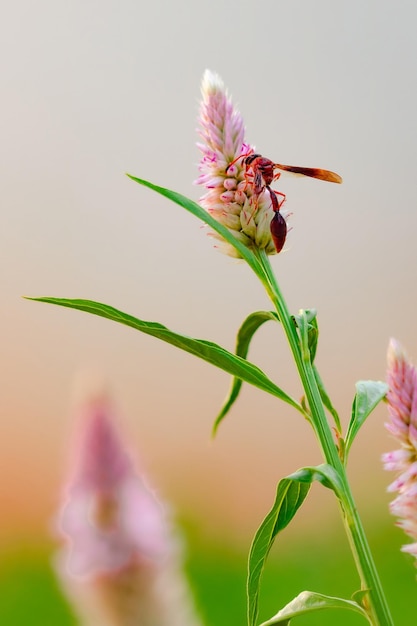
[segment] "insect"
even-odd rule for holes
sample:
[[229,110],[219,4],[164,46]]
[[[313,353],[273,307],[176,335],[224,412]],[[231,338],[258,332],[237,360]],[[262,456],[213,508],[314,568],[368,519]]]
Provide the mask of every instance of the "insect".
[[294,174],[306,176],[329,182],[338,183],[342,183],[342,178],[337,174],[331,171],[317,168],[311,168],[279,164],[251,150],[247,153],[241,155],[232,161],[227,167],[225,171],[228,172],[229,168],[241,159],[245,170],[245,177],[247,184],[251,186],[255,200],[255,212],[256,210],[259,197],[266,189],[270,196],[272,209],[275,213],[271,222],[271,233],[277,252],[280,252],[285,242],[286,232],[286,223],[283,217],[279,213],[281,207],[285,199],[285,195],[272,189],[270,185],[280,177],[281,172],[275,172],[278,170],[290,172]]
[[[275,211],[272,219],[270,225],[271,236],[274,243],[275,248],[278,254],[282,249],[286,240],[287,230],[287,225],[285,220],[281,213],[277,210]],[[276,193],[272,190],[272,194]]]

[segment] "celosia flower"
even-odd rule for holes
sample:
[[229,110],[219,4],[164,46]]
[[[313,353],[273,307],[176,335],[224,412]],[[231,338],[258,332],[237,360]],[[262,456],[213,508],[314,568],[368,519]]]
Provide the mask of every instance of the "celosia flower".
[[387,357],[388,361],[387,382],[390,388],[387,397],[390,420],[386,425],[387,429],[399,442],[401,446],[398,450],[384,454],[382,458],[385,469],[396,471],[399,475],[387,490],[399,493],[390,506],[391,513],[400,519],[397,524],[416,542],[403,546],[402,550],[410,553],[417,557],[417,369],[410,361],[399,343],[391,338]]
[[[203,141],[197,144],[203,155],[199,165],[200,175],[196,181],[208,190],[199,203],[216,219],[229,229],[233,235],[248,247],[264,249],[269,254],[276,254],[276,249],[271,235],[270,222],[274,216],[270,195],[265,188],[259,196],[254,195],[253,185],[245,174],[243,157],[252,151],[253,147],[244,140],[245,130],[243,120],[240,113],[233,105],[220,77],[206,69],[202,83],[202,101],[200,107],[199,122],[200,126],[199,133]],[[220,241],[219,249],[231,256],[238,256],[237,250],[216,233],[211,234]]]
[[57,564],[61,580],[76,610],[87,624],[105,626],[196,626],[198,622],[194,614],[180,566],[179,544],[170,531],[165,510],[135,470],[132,461],[121,442],[112,423],[108,404],[102,401],[89,405],[75,472],[67,490],[66,499],[60,515],[59,528],[67,543],[59,556]]

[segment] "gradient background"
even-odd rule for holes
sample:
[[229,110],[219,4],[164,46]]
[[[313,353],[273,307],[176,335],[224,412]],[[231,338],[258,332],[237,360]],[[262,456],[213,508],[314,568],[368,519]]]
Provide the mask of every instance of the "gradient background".
[[[22,0],[3,7],[0,23],[1,95],[0,131],[1,257],[0,548],[8,555],[13,547],[48,542],[50,522],[58,502],[83,385],[92,373],[109,381],[131,440],[161,493],[203,539],[246,550],[252,533],[270,506],[278,479],[300,466],[321,461],[311,432],[294,411],[248,385],[212,443],[211,424],[229,386],[228,376],[201,361],[122,326],[80,313],[22,300],[21,294],[91,298],[194,336],[210,339],[233,350],[236,329],[247,314],[270,305],[248,268],[214,251],[199,222],[181,209],[125,178],[126,171],[198,199],[201,191],[191,185],[197,175],[196,122],[201,77],[206,66],[220,73],[244,116],[248,140],[273,161],[334,169],[345,178],[341,187],[306,179],[280,179],[293,215],[285,252],[271,260],[291,309],[317,307],[321,332],[317,362],[327,388],[347,424],[356,379],[383,378],[388,337],[395,336],[417,357],[416,293],[417,47],[415,2],[345,1],[186,2]],[[351,453],[350,470],[354,493],[370,534],[382,537],[377,559],[388,580],[415,587],[412,560],[396,552],[405,539],[391,524],[385,487],[393,478],[381,470],[380,453],[394,447],[384,429],[385,410],[382,406],[366,424]],[[325,491],[316,487],[285,541],[287,549],[311,545],[330,535],[345,549],[335,504]],[[299,384],[278,327],[265,325],[255,339],[249,356],[289,393],[300,396]],[[398,607],[396,623],[411,623]],[[307,586],[300,572],[294,593]],[[275,609],[290,598],[276,596]],[[398,592],[386,590],[394,602]]]

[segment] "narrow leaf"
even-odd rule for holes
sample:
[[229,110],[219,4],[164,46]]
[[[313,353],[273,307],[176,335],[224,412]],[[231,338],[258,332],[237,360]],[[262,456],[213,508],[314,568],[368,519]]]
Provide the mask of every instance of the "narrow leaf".
[[389,389],[386,383],[379,381],[369,381],[358,381],[356,384],[356,392],[352,407],[352,413],[350,422],[347,429],[345,446],[346,450],[346,458],[353,441],[362,425],[373,410],[385,396]]
[[279,624],[283,626],[287,626],[294,617],[317,611],[328,609],[344,609],[351,610],[360,614],[370,623],[372,623],[367,613],[359,604],[354,601],[336,597],[333,597],[309,591],[303,591],[282,609],[272,618],[261,624],[261,626],[274,626]]
[[232,232],[215,219],[205,210],[199,205],[190,199],[177,192],[158,186],[148,181],[141,179],[129,174],[126,174],[130,179],[139,184],[149,188],[171,200],[194,215],[196,217],[204,222],[219,234],[236,249],[240,256],[247,261],[250,266],[258,276],[263,273],[262,269],[254,253],[234,236]]
[[338,431],[340,434],[342,429],[339,416],[330,399],[326,391],[322,380],[314,363],[317,350],[319,332],[317,318],[317,313],[315,309],[309,310],[300,310],[298,315],[294,317],[300,335],[304,357],[310,361],[323,404],[331,414],[335,422]]
[[251,384],[283,400],[298,410],[303,412],[300,405],[272,382],[258,367],[244,359],[229,352],[217,344],[204,340],[195,339],[176,333],[159,323],[144,321],[104,304],[88,300],[78,299],[68,299],[49,297],[27,298],[33,300],[53,304],[83,311],[112,320],[131,327],[144,333],[158,338],[198,357]]
[[321,464],[317,466],[310,466],[302,468],[287,477],[304,483],[310,483],[317,481],[325,487],[334,491],[338,499],[343,492],[343,485],[334,467],[328,464]]
[[264,570],[267,557],[276,537],[290,522],[302,504],[308,493],[311,483],[317,480],[327,487],[332,489],[338,494],[341,490],[340,482],[335,470],[331,466],[325,464],[315,467],[305,467],[281,480],[278,485],[274,504],[256,533],[250,549],[248,565],[247,595],[248,607],[248,626],[255,626],[258,614],[258,607],[261,578]]
[[331,400],[327,393],[317,368],[314,364],[313,366],[313,371],[314,375],[319,391],[322,401],[324,405],[332,416],[336,425],[337,430],[340,434],[342,432],[342,428],[339,416],[331,401]]
[[313,364],[315,359],[317,348],[319,333],[317,318],[317,311],[314,309],[306,309],[305,313],[307,317],[308,325],[308,344],[310,353],[311,363]]
[[255,536],[250,549],[248,567],[247,593],[248,603],[248,626],[255,626],[257,620],[261,577],[263,573],[267,557],[277,534],[286,527],[302,504],[308,493],[310,485],[305,483],[300,483],[285,477],[279,482],[274,505],[262,523]]
[[305,310],[301,309],[298,315],[294,316],[295,321],[300,335],[304,358],[308,358],[311,363],[313,363],[316,355],[318,338],[318,332],[317,313],[315,309],[311,309]]
[[[249,315],[242,324],[237,334],[236,341],[235,353],[239,356],[245,359],[248,353],[250,343],[254,334],[262,324],[269,320],[279,321],[276,312],[258,311]],[[242,379],[234,377],[227,397],[221,410],[215,421],[213,428],[213,434],[215,434],[220,423],[228,412],[238,396],[242,385]]]

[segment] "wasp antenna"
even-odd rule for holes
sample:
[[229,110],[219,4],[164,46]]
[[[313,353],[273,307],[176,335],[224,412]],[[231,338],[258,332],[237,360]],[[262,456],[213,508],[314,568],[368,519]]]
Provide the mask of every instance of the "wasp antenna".
[[230,163],[228,165],[225,169],[226,174],[228,170],[228,169],[238,161],[241,159],[244,159],[253,154],[253,149],[252,149],[247,152],[242,154],[237,157]]
[[226,174],[227,172],[231,166],[233,166],[237,161],[246,156],[245,154],[241,155],[240,155],[236,158],[230,163],[228,165],[225,169]]

